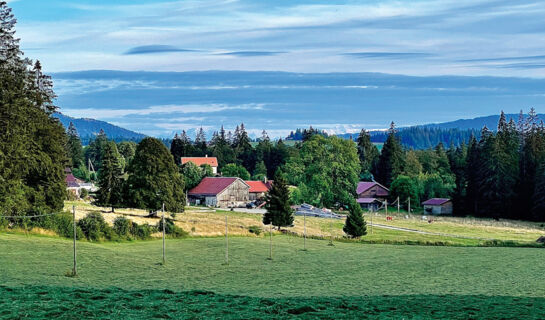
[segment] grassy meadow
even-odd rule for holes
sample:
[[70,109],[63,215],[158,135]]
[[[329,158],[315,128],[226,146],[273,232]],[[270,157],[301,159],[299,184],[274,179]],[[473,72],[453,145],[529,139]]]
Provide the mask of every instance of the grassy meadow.
[[273,261],[267,260],[269,249],[268,238],[236,237],[230,239],[229,265],[224,265],[225,243],[223,238],[167,239],[167,264],[161,265],[161,240],[126,242],[78,243],[78,277],[65,277],[72,264],[72,243],[68,239],[13,233],[0,233],[0,260],[2,264],[0,279],[0,318],[71,318],[81,314],[94,318],[285,318],[293,317],[334,319],[360,317],[399,318],[455,318],[508,317],[545,318],[545,283],[541,279],[545,250],[538,248],[504,248],[405,246],[335,242],[335,246],[328,246],[325,240],[307,240],[308,251],[302,251],[302,238],[281,235],[273,236]]
[[[422,220],[420,215],[410,215],[406,220],[404,212],[398,215],[394,212],[390,211],[393,220],[387,222],[385,213],[381,212],[372,216],[368,213],[364,214],[366,221],[377,224],[410,229],[431,233],[426,234],[368,226],[368,234],[360,241],[370,243],[411,244],[469,246],[505,245],[504,242],[511,246],[540,246],[535,241],[541,236],[545,236],[545,228],[540,224],[527,222],[507,220],[497,221],[490,219],[460,218],[450,217],[433,217],[434,221],[430,223],[426,220]],[[248,230],[252,226],[259,226],[266,232],[268,227],[262,224],[262,216],[258,214],[218,210],[201,207],[188,207],[185,212],[175,215],[175,223],[186,231],[193,237],[208,237],[223,236],[225,231],[225,216],[228,217],[229,233],[234,236],[245,236],[256,237]],[[147,223],[151,225],[157,224],[159,218],[144,218],[149,213],[145,210],[131,209],[116,209],[115,213],[111,213],[109,208],[101,208],[82,201],[66,201],[65,210],[71,210],[72,206],[76,206],[76,218],[80,219],[90,212],[101,212],[108,223],[112,224],[117,216],[123,215],[140,224]],[[341,239],[345,236],[343,231],[344,219],[330,219],[307,217],[306,222],[306,228],[308,237]],[[304,234],[304,218],[296,215],[293,227],[285,229],[299,236]],[[166,217],[172,216],[167,212]],[[159,233],[154,237],[160,237]]]

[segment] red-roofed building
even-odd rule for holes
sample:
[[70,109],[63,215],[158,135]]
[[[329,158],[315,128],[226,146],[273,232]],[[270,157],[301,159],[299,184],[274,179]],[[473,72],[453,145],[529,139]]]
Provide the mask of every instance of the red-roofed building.
[[208,157],[207,155],[204,157],[182,157],[181,159],[181,163],[182,165],[186,163],[191,162],[198,166],[199,167],[202,165],[206,164],[211,166],[212,168],[213,174],[217,174],[218,165],[218,161],[216,157]]
[[428,200],[423,202],[422,203],[425,212],[429,214],[452,214],[453,210],[453,205],[451,200],[446,198],[432,198]]
[[268,180],[268,182],[258,181],[244,181],[250,186],[249,193],[249,200],[253,201],[254,200],[261,200],[270,189],[272,185]]
[[357,196],[357,201],[363,209],[367,209],[371,211],[377,211],[385,200],[386,201],[389,195],[389,189],[378,183],[379,182],[359,182],[356,190]]
[[245,206],[249,199],[249,194],[250,186],[240,178],[232,177],[206,177],[194,188],[188,191],[188,196],[189,202],[196,205],[203,204],[208,206],[225,208]]

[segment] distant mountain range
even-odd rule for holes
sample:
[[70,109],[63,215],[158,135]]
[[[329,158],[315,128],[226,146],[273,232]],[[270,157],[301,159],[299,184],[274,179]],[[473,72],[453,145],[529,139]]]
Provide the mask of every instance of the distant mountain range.
[[58,118],[65,128],[68,128],[71,121],[74,124],[84,145],[88,144],[89,140],[94,138],[100,131],[102,129],[110,139],[117,141],[129,140],[134,141],[138,141],[147,136],[130,130],[128,130],[104,121],[87,118],[74,118],[57,112],[54,117]]
[[[447,146],[451,143],[457,145],[462,142],[466,142],[471,134],[478,136],[481,129],[485,125],[492,130],[496,129],[499,119],[499,115],[493,115],[467,119],[461,119],[453,121],[441,123],[435,123],[399,128],[402,143],[409,147],[419,149],[431,147],[442,141]],[[88,118],[75,118],[58,113],[55,115],[67,129],[71,121],[75,125],[77,129],[83,144],[85,145],[99,133],[102,128],[108,137],[116,141],[121,141],[125,140],[136,141],[143,139],[146,135],[129,130],[112,124],[107,122]],[[383,130],[371,130],[370,132],[372,141],[377,143],[384,142],[386,138],[386,132]],[[348,139],[355,139],[359,133],[344,133],[337,136]],[[516,122],[518,119],[518,114],[506,114],[507,119],[513,118]],[[545,120],[545,113],[538,116]],[[299,140],[296,136],[293,140]]]

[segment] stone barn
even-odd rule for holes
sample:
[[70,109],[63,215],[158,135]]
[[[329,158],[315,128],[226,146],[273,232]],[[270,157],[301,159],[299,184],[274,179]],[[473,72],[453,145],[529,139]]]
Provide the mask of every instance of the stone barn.
[[422,202],[422,204],[424,208],[424,212],[427,214],[438,214],[436,215],[445,214],[452,214],[453,210],[453,205],[451,200],[446,198],[433,198],[426,201]]
[[188,199],[190,204],[197,205],[205,205],[215,207],[227,208],[232,207],[243,207],[249,202],[249,192],[250,186],[241,179],[234,177],[206,177],[194,188],[188,191]]

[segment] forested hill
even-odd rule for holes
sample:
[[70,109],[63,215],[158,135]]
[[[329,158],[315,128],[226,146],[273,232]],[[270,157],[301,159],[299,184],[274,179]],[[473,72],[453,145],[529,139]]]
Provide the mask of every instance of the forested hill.
[[[499,120],[499,115],[493,115],[489,116],[478,117],[471,119],[461,119],[449,122],[439,123],[426,124],[421,126],[422,127],[434,128],[447,129],[452,129],[454,128],[462,130],[466,130],[471,129],[480,130],[485,125],[491,130],[495,131]],[[507,121],[512,118],[516,123],[518,121],[519,115],[517,114],[506,114]],[[545,114],[540,114],[537,116],[541,119],[545,119]]]
[[71,121],[74,124],[80,136],[81,140],[84,145],[88,144],[89,140],[94,138],[100,131],[102,129],[110,139],[117,141],[139,141],[145,137],[145,135],[126,129],[114,125],[107,122],[88,118],[75,118],[58,113],[53,114],[58,118],[66,129]]

